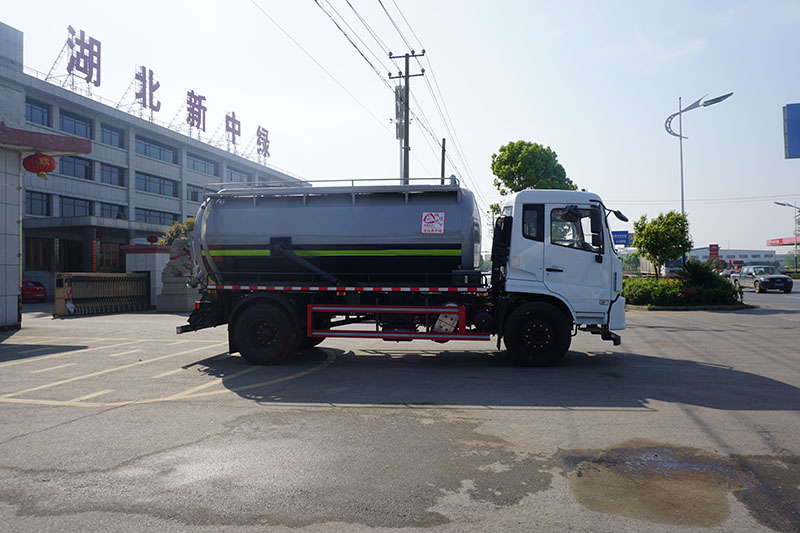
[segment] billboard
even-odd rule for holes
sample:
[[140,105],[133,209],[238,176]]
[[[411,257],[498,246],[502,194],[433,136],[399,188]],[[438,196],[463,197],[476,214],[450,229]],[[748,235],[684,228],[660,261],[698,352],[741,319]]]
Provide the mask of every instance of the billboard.
[[719,259],[719,244],[709,244],[709,259]]
[[794,158],[800,158],[800,104],[788,104],[783,107],[784,129],[785,155],[785,159]]
[[613,241],[615,245],[628,246],[632,245],[631,244],[634,236],[627,231],[612,231],[612,235]]

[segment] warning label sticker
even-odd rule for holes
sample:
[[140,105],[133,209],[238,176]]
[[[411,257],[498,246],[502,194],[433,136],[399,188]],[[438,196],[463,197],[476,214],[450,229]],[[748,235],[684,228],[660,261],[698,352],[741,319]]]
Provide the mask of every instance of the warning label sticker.
[[445,234],[445,212],[422,212],[421,233],[426,234]]

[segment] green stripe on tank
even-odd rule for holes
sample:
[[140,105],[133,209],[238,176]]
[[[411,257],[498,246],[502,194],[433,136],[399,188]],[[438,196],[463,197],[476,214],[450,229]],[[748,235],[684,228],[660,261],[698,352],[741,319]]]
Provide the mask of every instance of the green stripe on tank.
[[[257,257],[270,256],[270,250],[256,249],[239,249],[217,250],[213,249],[209,251],[211,256],[228,256]],[[205,255],[205,251],[201,251],[202,255]]]

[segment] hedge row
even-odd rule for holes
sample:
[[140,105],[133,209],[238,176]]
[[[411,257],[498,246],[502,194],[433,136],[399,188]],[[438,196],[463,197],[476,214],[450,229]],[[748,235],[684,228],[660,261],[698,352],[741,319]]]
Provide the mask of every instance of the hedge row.
[[693,305],[735,305],[739,303],[737,291],[730,285],[709,287],[695,286],[687,286],[682,280],[674,278],[625,278],[623,286],[623,295],[628,303],[634,305],[674,306]]

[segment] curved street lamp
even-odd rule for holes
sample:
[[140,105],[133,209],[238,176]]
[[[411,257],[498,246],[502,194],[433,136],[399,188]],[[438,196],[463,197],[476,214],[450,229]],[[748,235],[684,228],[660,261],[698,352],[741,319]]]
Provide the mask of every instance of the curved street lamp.
[[[722,102],[731,96],[733,91],[724,95],[703,101],[706,95],[697,100],[685,108],[681,108],[681,99],[679,96],[679,111],[666,118],[665,125],[665,129],[669,134],[679,138],[680,144],[680,162],[681,184],[681,214],[685,214],[684,205],[684,181],[683,158],[683,152],[682,143],[683,139],[688,138],[682,135],[682,114],[688,111],[701,107],[707,107],[714,104]],[[679,117],[679,129],[678,133],[673,131],[671,125],[672,121],[676,116]]]

